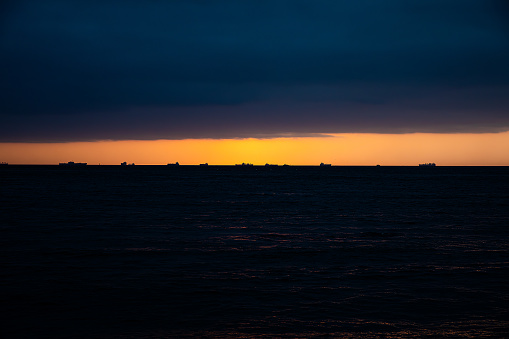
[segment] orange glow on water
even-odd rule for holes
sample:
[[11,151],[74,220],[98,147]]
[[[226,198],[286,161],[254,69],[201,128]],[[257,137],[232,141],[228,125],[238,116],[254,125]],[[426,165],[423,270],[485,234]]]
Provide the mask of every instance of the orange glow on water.
[[133,140],[61,143],[0,143],[0,161],[16,164],[55,164],[68,161],[83,162],[90,164],[119,164],[124,161],[139,164],[163,164],[177,162],[192,165],[206,162],[212,165],[232,165],[236,163],[248,162],[257,165],[265,164],[316,165],[322,162],[338,165],[406,165],[413,166],[425,162],[434,162],[438,165],[502,165],[509,166],[509,132],[502,133],[466,134],[340,134],[327,137],[257,139],[200,139],[137,141]]

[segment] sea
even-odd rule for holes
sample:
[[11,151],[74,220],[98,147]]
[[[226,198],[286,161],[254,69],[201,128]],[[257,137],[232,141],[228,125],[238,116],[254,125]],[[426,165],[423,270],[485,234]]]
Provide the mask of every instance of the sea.
[[84,167],[9,165],[0,167],[0,338],[446,338],[509,338],[509,167],[360,167],[338,166],[327,167],[154,166],[89,166]]

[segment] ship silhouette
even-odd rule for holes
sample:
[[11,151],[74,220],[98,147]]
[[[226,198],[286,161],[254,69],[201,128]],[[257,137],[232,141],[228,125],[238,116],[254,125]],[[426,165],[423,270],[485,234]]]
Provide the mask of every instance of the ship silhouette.
[[78,167],[82,167],[87,165],[87,163],[77,163],[70,161],[71,162],[63,163],[59,163],[59,166]]

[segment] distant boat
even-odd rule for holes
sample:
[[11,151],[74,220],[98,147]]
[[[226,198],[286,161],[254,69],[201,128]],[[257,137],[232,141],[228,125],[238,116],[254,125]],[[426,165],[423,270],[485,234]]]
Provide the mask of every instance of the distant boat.
[[122,161],[121,166],[134,166],[135,164],[136,163],[127,164],[127,162],[123,162]]
[[240,164],[235,164],[235,166],[245,167],[249,167],[253,166],[253,164],[247,163],[244,163]]
[[331,167],[331,164],[320,163],[320,167]]
[[378,165],[377,163],[376,167],[380,167],[379,163]]
[[0,166],[6,166],[9,164],[6,162],[0,162]]
[[419,164],[419,167],[434,167],[437,165],[434,163],[422,163],[424,164]]
[[72,162],[63,163],[59,163],[59,166],[78,167],[86,166],[88,164],[86,163],[77,163],[70,161]]
[[278,165],[276,164],[271,164],[267,163],[266,162],[265,167],[278,167]]
[[289,167],[289,165],[288,164],[284,164],[283,167]]
[[201,164],[199,165],[205,167],[208,166],[208,163],[202,163],[204,164]]
[[177,163],[168,163],[167,166],[179,166],[179,162],[175,162]]

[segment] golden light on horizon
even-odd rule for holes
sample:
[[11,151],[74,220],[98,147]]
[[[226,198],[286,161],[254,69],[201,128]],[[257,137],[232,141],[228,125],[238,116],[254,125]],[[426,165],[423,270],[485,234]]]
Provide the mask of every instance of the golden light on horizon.
[[509,166],[509,132],[502,133],[468,134],[338,134],[327,137],[309,137],[262,139],[196,139],[139,141],[135,140],[57,143],[0,143],[0,161],[16,164],[55,164],[68,161],[83,162],[90,164],[119,164],[125,161],[131,163],[152,165],[178,162],[183,165],[195,165],[206,162],[212,165],[230,165],[245,162],[261,165],[265,164],[316,165],[322,162],[338,165],[404,165],[413,166],[423,162],[432,162],[446,166],[476,165]]

